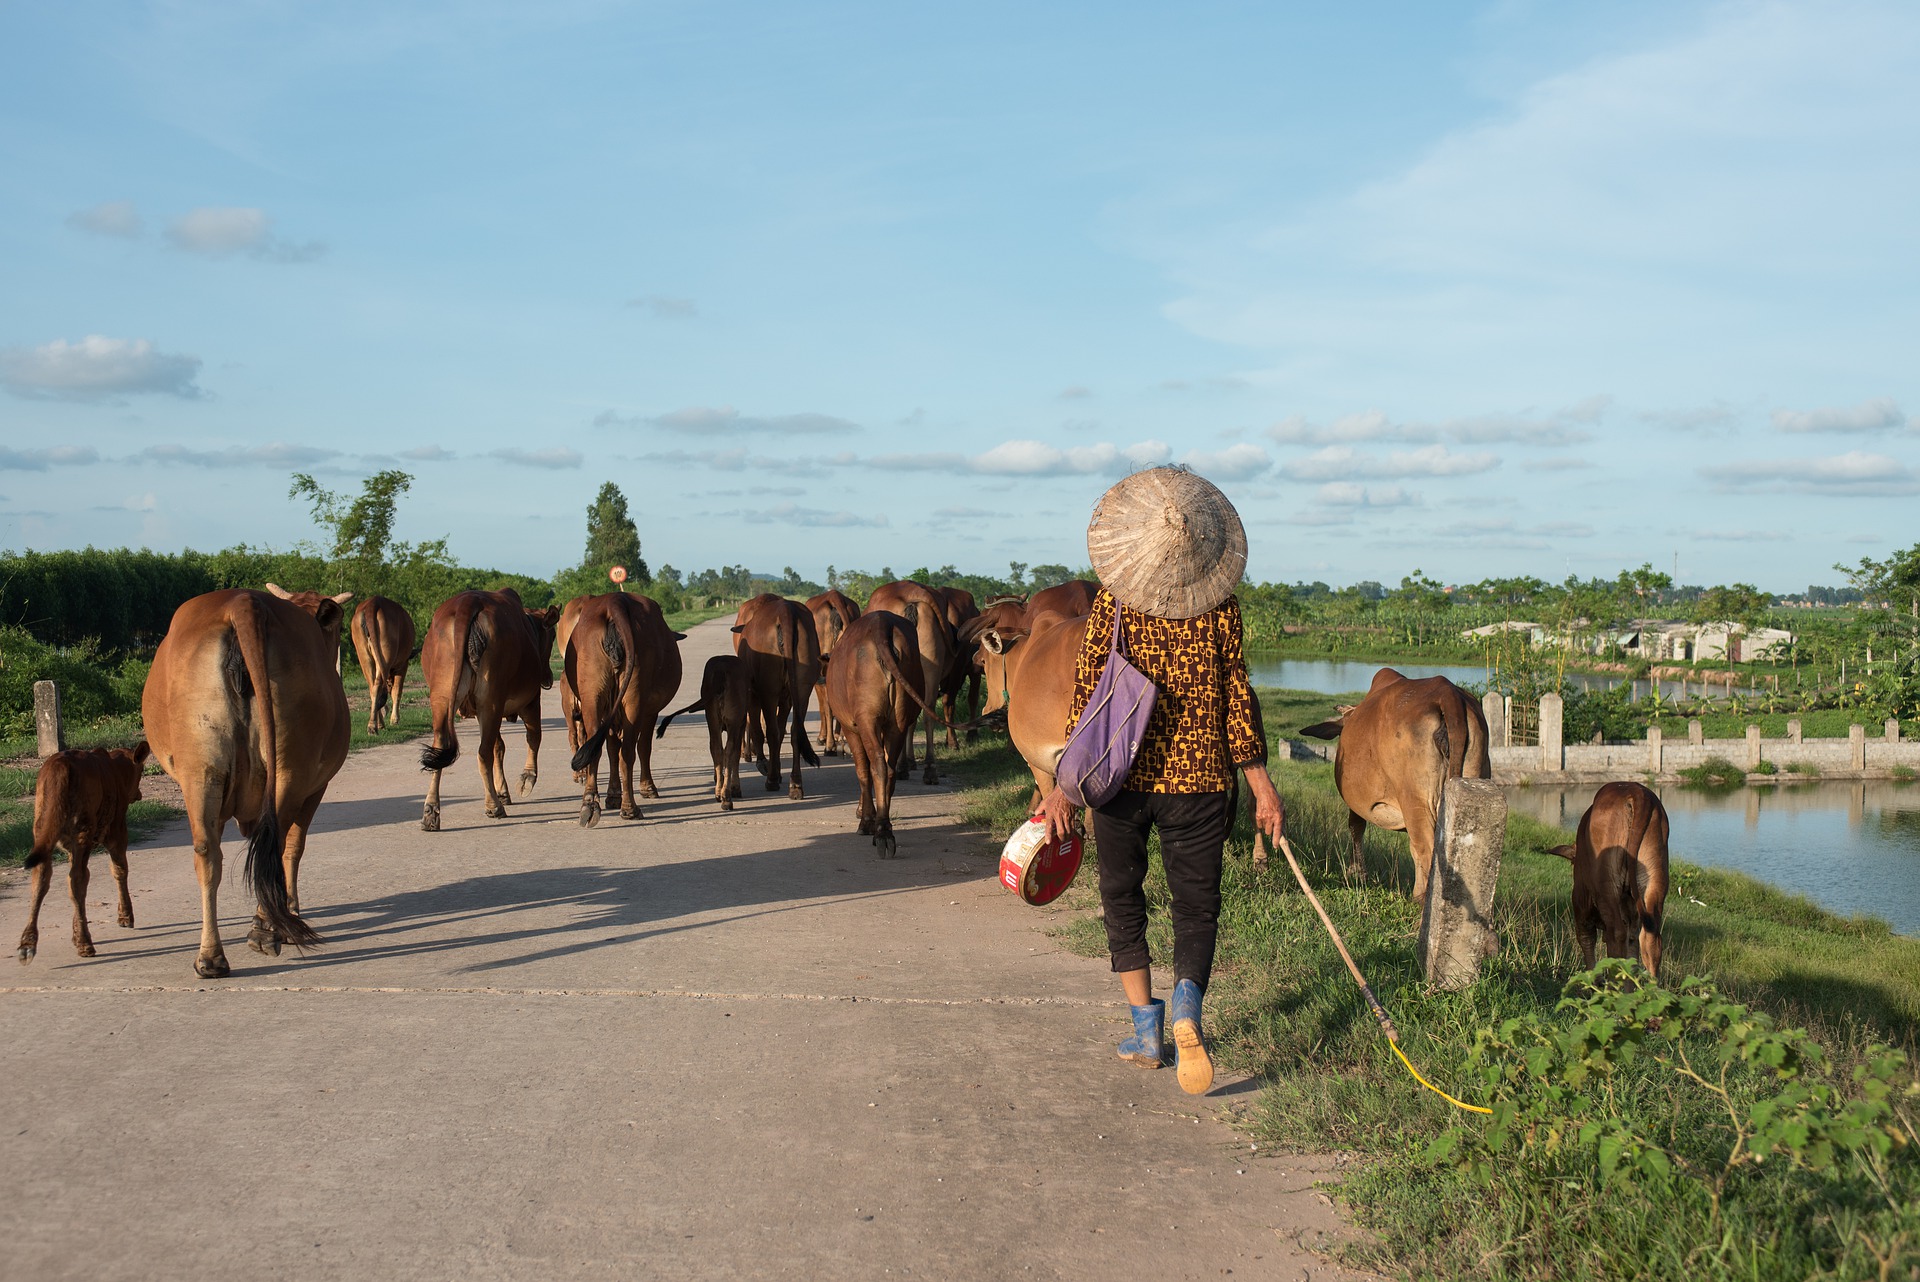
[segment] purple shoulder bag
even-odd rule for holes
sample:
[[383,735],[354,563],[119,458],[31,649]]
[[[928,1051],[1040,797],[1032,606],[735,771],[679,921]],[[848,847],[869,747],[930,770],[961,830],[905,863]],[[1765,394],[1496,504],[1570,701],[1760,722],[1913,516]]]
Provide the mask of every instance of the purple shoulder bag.
[[1113,631],[1106,665],[1067,743],[1056,769],[1056,782],[1074,804],[1094,809],[1107,803],[1121,789],[1137,755],[1157,699],[1157,686],[1124,657],[1122,608],[1116,600]]

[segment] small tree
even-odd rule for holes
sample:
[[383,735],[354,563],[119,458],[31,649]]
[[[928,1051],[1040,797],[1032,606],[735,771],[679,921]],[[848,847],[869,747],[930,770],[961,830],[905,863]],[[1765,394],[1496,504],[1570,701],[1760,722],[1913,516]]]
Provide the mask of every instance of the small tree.
[[636,525],[630,515],[627,500],[615,482],[607,481],[601,487],[594,501],[587,509],[587,536],[582,568],[604,570],[616,565],[624,566],[632,580],[644,583],[651,578],[642,556],[640,539]]

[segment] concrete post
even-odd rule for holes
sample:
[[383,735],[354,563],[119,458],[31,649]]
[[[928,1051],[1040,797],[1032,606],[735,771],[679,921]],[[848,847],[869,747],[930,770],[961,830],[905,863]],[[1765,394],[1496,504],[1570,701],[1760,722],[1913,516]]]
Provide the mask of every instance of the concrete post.
[[1690,745],[1701,746],[1704,741],[1702,724],[1698,718],[1690,718],[1688,724],[1688,737]]
[[1865,727],[1857,723],[1849,726],[1850,761],[1852,770],[1860,771],[1865,769]]
[[35,682],[33,687],[38,754],[43,758],[65,750],[59,691],[55,682],[42,680]]
[[1511,695],[1503,696],[1501,713],[1502,721],[1501,738],[1503,743],[1511,746],[1514,740],[1513,727],[1513,699]]
[[1504,790],[1490,780],[1456,778],[1445,781],[1436,832],[1434,860],[1418,944],[1428,982],[1449,990],[1467,987],[1478,978],[1481,964],[1498,951],[1499,939],[1490,922],[1504,844],[1507,808]]
[[1542,770],[1557,772],[1564,769],[1563,728],[1563,698],[1557,693],[1550,693],[1541,697],[1539,709],[1539,741]]
[[1751,773],[1758,769],[1762,761],[1762,740],[1760,726],[1751,724],[1746,728],[1747,770]]
[[1789,742],[1796,745],[1801,744],[1803,740],[1802,724],[1798,718],[1792,718],[1787,723],[1787,732]]
[[1898,718],[1888,718],[1884,725],[1884,733],[1885,741],[1890,744],[1897,744],[1900,740],[1900,724]]
[[1663,758],[1664,754],[1663,733],[1659,726],[1650,726],[1647,733],[1648,759],[1648,769],[1657,776],[1663,773],[1664,763]]
[[1488,726],[1490,747],[1507,747],[1505,719],[1505,698],[1500,692],[1489,690],[1482,699],[1482,710]]

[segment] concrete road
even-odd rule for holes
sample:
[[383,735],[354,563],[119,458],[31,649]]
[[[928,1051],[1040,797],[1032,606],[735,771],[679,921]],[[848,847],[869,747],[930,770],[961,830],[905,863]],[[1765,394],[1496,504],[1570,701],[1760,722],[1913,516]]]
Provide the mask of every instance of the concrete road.
[[[906,783],[896,807],[901,859],[883,863],[854,831],[854,778],[844,757],[806,774],[808,799],[796,802],[746,777],[747,798],[729,815],[711,802],[704,725],[678,722],[655,754],[662,799],[583,831],[558,721],[549,719],[540,786],[502,822],[483,818],[471,747],[446,777],[444,831],[423,833],[417,747],[397,744],[351,757],[322,808],[303,869],[302,899],[326,946],[270,960],[246,949],[239,844],[230,828],[223,930],[235,974],[223,982],[193,976],[199,912],[184,824],[132,854],[137,929],[114,925],[104,857],[93,865],[95,960],[72,956],[62,868],[43,916],[40,957],[0,977],[0,1127],[13,1184],[0,1202],[0,1274],[8,1279],[517,1278],[629,1277],[1324,1278],[1342,1272],[1302,1246],[1344,1231],[1313,1183],[1330,1162],[1258,1155],[1218,1117],[1249,1085],[1229,1082],[1199,1100],[1181,1094],[1170,1071],[1142,1072],[1113,1058],[1127,1015],[1104,964],[1066,954],[1047,935],[1058,916],[1022,905],[994,880],[994,848],[956,820],[951,789]],[[720,622],[695,628],[682,647],[691,702],[704,660],[730,641]],[[18,932],[25,906],[17,874],[0,895],[0,930]]]

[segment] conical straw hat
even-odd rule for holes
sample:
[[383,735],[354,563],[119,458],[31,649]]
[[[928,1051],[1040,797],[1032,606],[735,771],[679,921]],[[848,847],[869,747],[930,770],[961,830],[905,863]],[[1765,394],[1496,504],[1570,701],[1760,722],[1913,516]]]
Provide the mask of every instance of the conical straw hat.
[[1096,506],[1087,534],[1091,565],[1101,581],[1122,604],[1151,616],[1170,619],[1191,618],[1216,607],[1232,593],[1244,571],[1247,549],[1245,530],[1232,504],[1214,484],[1183,467],[1162,466],[1133,473],[1110,488]]

